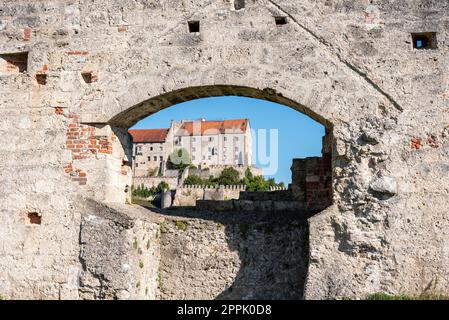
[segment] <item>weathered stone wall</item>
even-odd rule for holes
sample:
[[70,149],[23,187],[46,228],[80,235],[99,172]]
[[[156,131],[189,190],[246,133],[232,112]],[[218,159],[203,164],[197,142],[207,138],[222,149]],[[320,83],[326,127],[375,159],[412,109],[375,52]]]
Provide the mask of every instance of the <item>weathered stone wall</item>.
[[[449,175],[448,50],[449,4],[445,1],[427,0],[369,2],[364,0],[247,1],[246,8],[236,11],[230,2],[218,0],[188,2],[177,0],[138,1],[134,0],[56,1],[0,0],[0,55],[28,51],[26,73],[23,64],[1,68],[0,75],[0,189],[0,295],[6,298],[77,298],[76,282],[81,266],[79,260],[79,236],[83,196],[100,201],[125,203],[131,186],[130,147],[126,129],[143,117],[179,102],[207,96],[239,95],[279,102],[306,114],[325,125],[332,138],[333,205],[310,220],[310,262],[306,290],[306,298],[362,297],[372,292],[419,293],[432,281],[437,280],[437,289],[448,293],[449,221],[447,216]],[[410,32],[437,31],[438,45],[436,50],[413,50]],[[189,33],[187,23],[190,19],[200,21],[201,33]],[[287,24],[276,27],[273,16],[286,16]],[[28,216],[41,215],[41,224],[27,224]]]
[[152,188],[153,186],[157,187],[161,182],[166,182],[169,186],[171,190],[173,190],[177,188],[178,182],[178,178],[176,177],[134,177],[133,180],[133,184],[136,188],[141,185],[143,184],[146,188]]
[[190,212],[182,209],[165,213],[161,215],[133,205],[111,205],[107,206],[89,202],[82,217],[80,240],[80,259],[82,266],[79,285],[79,295],[81,299],[301,299],[308,265],[308,229],[305,220],[301,220],[295,215],[284,214],[280,216],[231,213],[211,215],[204,213]]
[[307,243],[308,237],[306,224],[294,219],[278,221],[273,217],[265,221],[243,220],[232,222],[221,221],[219,214],[216,221],[193,219],[166,220],[161,229],[160,299],[301,299],[307,267],[308,252]]
[[247,188],[244,186],[221,186],[217,187],[201,186],[185,186],[177,189],[173,201],[173,206],[195,206],[198,200],[213,200],[217,201],[222,200],[226,200],[238,199],[241,192]]
[[158,220],[153,217],[152,221],[149,217],[149,213],[143,208],[133,207],[130,215],[131,206],[121,205],[109,207],[93,203],[86,207],[82,217],[80,235],[80,253],[79,257],[82,267],[79,279],[79,298],[84,299],[155,299],[157,295],[157,284],[160,256],[160,231]]
[[242,180],[244,177],[245,173],[247,169],[250,169],[254,176],[262,175],[263,174],[262,169],[254,166],[241,165],[229,166],[221,165],[217,165],[215,166],[211,166],[206,169],[189,169],[189,175],[195,175],[200,177],[203,179],[207,179],[211,176],[216,177],[218,177],[225,168],[230,167],[234,168],[235,170],[239,172],[239,176]]

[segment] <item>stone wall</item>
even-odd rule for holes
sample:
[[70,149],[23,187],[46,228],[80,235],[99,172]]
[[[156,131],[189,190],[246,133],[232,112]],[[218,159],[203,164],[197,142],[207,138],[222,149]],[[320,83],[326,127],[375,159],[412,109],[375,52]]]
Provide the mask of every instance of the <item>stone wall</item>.
[[82,216],[80,235],[80,252],[79,257],[82,267],[79,279],[79,299],[155,299],[157,295],[157,284],[160,255],[159,239],[160,235],[159,225],[156,219],[150,220],[145,209],[136,207],[130,212],[130,206],[123,205],[112,207],[108,207],[88,201],[89,205]]
[[277,221],[272,218],[265,221],[224,222],[219,218],[215,221],[191,219],[168,220],[164,223],[161,236],[160,299],[302,299],[302,290],[306,275],[308,254],[307,245],[307,229],[305,223],[294,220]]
[[156,187],[162,182],[166,182],[169,186],[171,190],[173,190],[177,188],[178,182],[178,178],[176,177],[134,177],[133,180],[133,184],[136,188],[141,185],[143,184],[145,187],[149,189],[156,185]]
[[189,169],[189,175],[195,175],[200,177],[203,179],[207,179],[211,176],[216,177],[218,177],[225,168],[231,167],[238,171],[240,179],[243,179],[246,171],[248,169],[250,169],[254,176],[262,175],[263,174],[262,169],[254,166],[240,165],[231,166],[219,165],[213,165],[215,166],[210,166],[204,169]]
[[315,157],[300,159],[294,159],[291,169],[292,173],[292,177],[291,190],[293,199],[304,202],[304,209],[308,211],[312,214],[323,210],[331,205],[332,201],[332,171],[330,154],[324,154],[323,157]]
[[241,191],[244,191],[247,187],[238,185],[240,186],[221,186],[217,187],[203,186],[187,186],[181,187],[177,189],[173,201],[173,206],[196,206],[197,200],[213,200],[217,201],[222,200],[227,200],[238,199]]
[[183,210],[173,210],[159,214],[131,205],[115,205],[109,206],[88,202],[82,218],[80,238],[81,251],[79,256],[82,266],[79,279],[79,295],[81,299],[283,299],[301,299],[308,265],[308,243],[307,223],[296,216],[286,214],[282,216],[241,214],[237,212],[223,215],[211,215]]

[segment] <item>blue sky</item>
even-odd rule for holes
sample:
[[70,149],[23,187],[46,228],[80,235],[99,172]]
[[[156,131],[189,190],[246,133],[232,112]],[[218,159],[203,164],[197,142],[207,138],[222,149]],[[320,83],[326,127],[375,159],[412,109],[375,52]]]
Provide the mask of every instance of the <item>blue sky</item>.
[[[291,182],[291,173],[290,169],[293,158],[300,158],[321,155],[322,138],[325,130],[323,126],[305,115],[286,106],[271,102],[257,99],[231,96],[232,97],[216,97],[193,100],[170,107],[152,115],[139,122],[131,129],[169,128],[171,120],[193,120],[201,118],[208,120],[218,120],[248,118],[252,129],[268,129],[278,129],[278,168],[276,173],[265,176],[275,178],[278,183],[282,181],[287,184]],[[257,155],[257,135],[253,140],[253,159],[258,167],[267,168],[267,164],[263,165]],[[269,131],[267,131],[267,149],[270,150]]]

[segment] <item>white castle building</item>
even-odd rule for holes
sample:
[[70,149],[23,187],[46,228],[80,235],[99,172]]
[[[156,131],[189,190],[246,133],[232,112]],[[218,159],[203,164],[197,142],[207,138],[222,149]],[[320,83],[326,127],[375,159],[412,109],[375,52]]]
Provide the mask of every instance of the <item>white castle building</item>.
[[208,121],[201,119],[194,121],[172,121],[169,129],[155,129],[133,130],[129,131],[133,139],[133,164],[134,176],[145,176],[158,170],[161,174],[165,172],[170,155],[175,151],[183,149],[187,151],[192,164],[201,167],[226,166],[252,166],[252,139],[249,119],[239,119],[216,121]]

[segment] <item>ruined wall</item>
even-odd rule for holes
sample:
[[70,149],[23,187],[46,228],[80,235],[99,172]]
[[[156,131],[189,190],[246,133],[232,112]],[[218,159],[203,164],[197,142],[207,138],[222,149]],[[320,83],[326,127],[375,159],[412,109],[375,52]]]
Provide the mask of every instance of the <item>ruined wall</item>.
[[222,186],[218,187],[200,186],[187,186],[181,187],[177,189],[173,201],[173,206],[195,206],[199,200],[214,200],[218,201],[220,200],[225,201],[239,198],[240,193],[246,189],[246,187],[238,185],[239,186]]
[[216,221],[193,219],[168,220],[162,225],[160,279],[160,299],[301,299],[307,267],[308,252],[307,247],[307,224],[295,220],[277,221],[274,217],[260,222],[244,220],[232,222],[221,221],[219,214]]
[[210,215],[206,213],[190,212],[183,209],[159,214],[131,205],[113,205],[107,206],[89,202],[81,224],[80,243],[81,247],[80,258],[82,269],[80,276],[79,295],[81,299],[280,299],[302,299],[308,263],[308,243],[307,223],[294,215],[282,214],[281,217],[269,215],[254,215],[234,213]]
[[[306,290],[306,298],[362,297],[375,291],[418,294],[432,281],[437,280],[437,290],[448,292],[447,266],[449,260],[448,177],[448,49],[449,3],[437,0],[389,1],[378,2],[363,0],[247,1],[244,9],[236,10],[230,1],[131,0],[59,1],[0,0],[0,57],[13,53],[22,53],[18,59],[0,59],[0,204],[0,295],[6,298],[78,298],[77,281],[82,268],[79,261],[79,237],[83,197],[110,202],[125,202],[131,181],[129,161],[130,142],[125,134],[127,128],[143,117],[180,102],[202,97],[225,95],[239,95],[279,102],[306,114],[325,125],[332,134],[333,205],[310,220],[310,262]],[[437,32],[437,48],[432,50],[413,50],[411,32]],[[187,21],[200,21],[200,33],[189,33]],[[41,224],[27,224],[35,212],[41,216]],[[285,16],[287,24],[276,26],[273,16]],[[26,69],[23,62],[24,53],[28,53]]]
[[162,182],[166,182],[169,186],[170,189],[173,190],[177,188],[178,182],[178,178],[176,177],[134,177],[133,180],[133,184],[135,188],[143,184],[146,188],[150,189],[155,186],[156,187]]
[[158,274],[160,258],[160,230],[157,218],[149,219],[145,209],[137,207],[129,214],[130,208],[125,205],[119,205],[115,207],[107,207],[93,202],[89,202],[82,217],[80,235],[80,253],[79,257],[82,267],[79,278],[79,298],[91,300],[96,299],[155,299],[157,295]]

